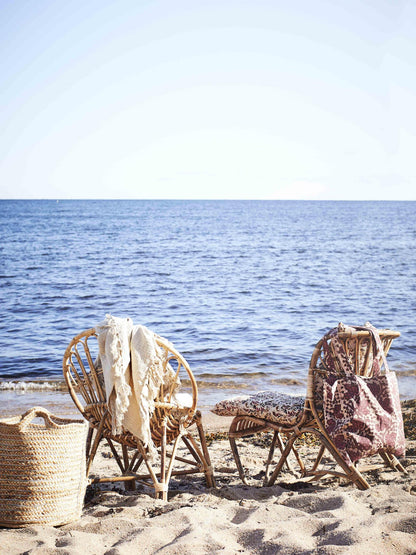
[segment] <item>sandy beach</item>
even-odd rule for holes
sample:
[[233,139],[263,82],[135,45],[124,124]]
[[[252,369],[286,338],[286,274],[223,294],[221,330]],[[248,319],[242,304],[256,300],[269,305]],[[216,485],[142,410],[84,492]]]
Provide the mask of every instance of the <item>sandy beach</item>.
[[[156,554],[254,553],[259,554],[285,553],[290,554],[412,554],[416,553],[416,401],[404,401],[403,408],[407,440],[406,475],[387,470],[372,471],[366,475],[372,487],[366,492],[332,478],[314,484],[303,482],[288,472],[283,472],[273,487],[261,487],[261,472],[267,453],[265,436],[246,441],[241,451],[250,481],[250,486],[243,485],[238,477],[225,432],[231,419],[206,413],[204,421],[217,482],[217,489],[207,490],[201,475],[171,481],[170,502],[156,500],[140,486],[135,492],[125,491],[122,485],[112,486],[88,487],[81,520],[59,527],[40,525],[17,529],[0,529],[0,552],[7,554],[59,555],[81,553],[87,555]],[[109,455],[109,450],[103,443],[94,463],[93,471],[98,474],[115,464]],[[302,449],[307,458],[310,447],[305,445]]]

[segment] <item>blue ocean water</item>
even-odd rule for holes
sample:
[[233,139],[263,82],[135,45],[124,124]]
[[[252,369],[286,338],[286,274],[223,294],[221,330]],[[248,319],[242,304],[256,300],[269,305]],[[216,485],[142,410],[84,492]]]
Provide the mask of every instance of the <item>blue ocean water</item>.
[[62,356],[71,337],[103,320],[106,313],[129,317],[171,340],[187,359],[198,381],[201,405],[209,405],[232,392],[270,388],[295,393],[304,393],[307,367],[313,347],[325,331],[341,322],[360,325],[369,319],[374,325],[400,330],[402,336],[394,342],[389,355],[390,364],[398,373],[402,397],[416,397],[416,333],[415,329],[416,287],[416,202],[244,201],[61,200],[5,201],[0,201],[0,386],[9,393],[16,383],[62,380]]

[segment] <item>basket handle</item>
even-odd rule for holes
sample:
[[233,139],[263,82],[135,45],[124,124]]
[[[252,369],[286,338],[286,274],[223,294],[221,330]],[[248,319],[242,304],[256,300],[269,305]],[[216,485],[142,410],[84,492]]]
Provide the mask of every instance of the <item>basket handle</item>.
[[59,428],[59,425],[54,422],[51,418],[51,414],[48,410],[41,407],[35,407],[30,409],[22,415],[20,422],[18,424],[18,428],[25,430],[32,420],[37,417],[42,417],[44,420],[46,428]]

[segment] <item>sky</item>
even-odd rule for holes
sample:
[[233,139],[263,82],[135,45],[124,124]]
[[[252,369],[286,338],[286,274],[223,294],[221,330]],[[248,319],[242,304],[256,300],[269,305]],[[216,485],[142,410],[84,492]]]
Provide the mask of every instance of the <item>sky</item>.
[[0,0],[0,198],[114,198],[372,200],[415,200],[416,104],[416,2],[395,0],[160,0]]

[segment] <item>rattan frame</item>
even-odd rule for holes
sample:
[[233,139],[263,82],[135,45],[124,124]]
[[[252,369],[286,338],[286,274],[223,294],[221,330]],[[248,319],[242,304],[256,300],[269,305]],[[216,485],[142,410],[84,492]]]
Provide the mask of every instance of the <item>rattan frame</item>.
[[[112,433],[111,415],[107,404],[101,367],[96,369],[89,343],[98,339],[94,327],[75,336],[66,349],[63,360],[63,373],[70,394],[77,408],[89,423],[89,432],[87,440],[87,476],[89,476],[94,458],[101,440],[105,439],[122,474],[109,477],[93,477],[89,479],[89,484],[124,481],[126,489],[135,489],[136,482],[153,487],[156,498],[168,499],[169,482],[172,476],[200,473],[205,473],[207,488],[215,487],[215,483],[200,412],[196,410],[198,397],[197,383],[187,362],[179,352],[157,335],[155,340],[161,349],[165,369],[168,364],[176,366],[175,371],[181,380],[189,381],[192,394],[192,405],[187,409],[179,411],[174,403],[170,402],[173,391],[161,390],[154,403],[155,408],[150,420],[151,435],[155,446],[158,450],[158,462],[152,462],[148,452],[138,438],[126,431],[118,435]],[[181,440],[191,457],[178,457],[177,452]],[[188,429],[195,424],[197,428],[199,443]],[[186,464],[187,468],[176,470],[174,467],[176,460]],[[121,452],[116,447],[117,443],[121,446]],[[168,450],[169,444],[173,444],[172,449]],[[142,466],[145,472],[140,472]]]
[[[358,469],[358,465],[348,465],[341,456],[325,429],[322,410],[315,395],[317,382],[324,372],[321,362],[323,342],[323,337],[315,347],[311,357],[308,373],[306,398],[303,410],[296,424],[280,425],[264,419],[247,416],[236,416],[231,423],[228,434],[232,451],[240,477],[247,485],[247,480],[239,454],[236,439],[247,437],[261,432],[274,431],[265,470],[264,485],[269,486],[274,484],[280,472],[285,464],[292,470],[288,457],[292,451],[300,468],[300,477],[316,480],[328,475],[344,478],[352,482],[360,489],[364,490],[370,487],[362,473],[379,467],[381,465],[373,465]],[[371,376],[371,370],[375,347],[370,332],[366,330],[352,330],[338,333],[338,338],[342,341],[345,351],[351,355],[356,375]],[[306,433],[310,433],[316,438],[320,445],[318,453],[310,469],[306,467],[295,445],[296,440]],[[398,331],[384,329],[378,331],[383,347],[386,356],[393,340],[401,335]],[[406,472],[404,468],[395,456],[386,452],[381,452],[383,464],[399,471]],[[281,453],[279,461],[271,474],[270,469],[277,444]],[[326,450],[335,465],[329,466],[323,457]],[[381,354],[378,360],[382,366]]]

